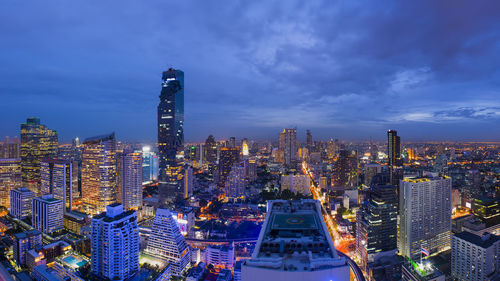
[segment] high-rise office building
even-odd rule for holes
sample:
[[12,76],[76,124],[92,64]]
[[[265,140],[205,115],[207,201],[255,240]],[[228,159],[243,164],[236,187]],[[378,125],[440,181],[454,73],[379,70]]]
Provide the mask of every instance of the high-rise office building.
[[9,137],[5,137],[4,141],[0,143],[0,158],[19,158],[20,156],[20,143],[19,138],[15,137],[11,139]]
[[372,185],[368,191],[365,200],[357,213],[356,241],[356,249],[361,261],[361,266],[367,273],[367,264],[375,261],[378,257],[389,254],[394,255],[397,251],[397,198],[396,187],[391,185]]
[[78,195],[78,163],[75,161],[60,159],[43,159],[41,162],[41,185],[40,187],[42,195],[52,194],[55,198],[64,201],[64,212],[72,210],[74,201]]
[[401,149],[400,138],[397,134],[397,130],[390,130],[387,132],[388,142],[388,153],[389,167],[392,168],[396,166],[400,166],[401,164]]
[[186,169],[185,167],[184,184],[184,198],[188,198],[188,197],[192,196],[193,192],[193,185],[194,181],[193,170],[189,165]]
[[171,263],[172,269],[172,273],[175,275],[181,275],[182,273],[187,267],[190,260],[189,248],[177,225],[177,224],[173,217],[171,212],[167,209],[158,208],[152,226],[152,232],[148,240],[148,243],[145,252],[151,255]]
[[226,180],[225,187],[225,191],[226,197],[230,200],[235,200],[239,198],[244,197],[245,193],[246,183],[245,168],[243,163],[234,164]]
[[227,178],[230,172],[233,165],[239,161],[239,149],[235,148],[222,147],[220,151],[220,157],[218,167],[217,169],[218,173],[218,182],[217,184],[219,188],[224,188]]
[[402,255],[415,260],[420,258],[422,249],[426,249],[431,255],[437,253],[444,251],[450,248],[451,222],[451,178],[447,177],[424,178],[408,178],[401,181],[399,189],[399,216],[400,214],[398,245],[399,251]]
[[249,147],[248,140],[245,138],[244,138],[241,143],[242,149],[241,147],[242,151],[242,154],[244,157],[249,156]]
[[227,143],[228,145],[227,146],[231,148],[235,148],[236,146],[236,138],[234,137],[230,137],[228,143]]
[[373,178],[376,175],[382,172],[382,167],[380,164],[376,163],[370,163],[364,166],[364,183],[366,186],[370,186]]
[[209,163],[216,163],[217,159],[217,144],[213,135],[209,135],[205,142],[204,148],[205,152],[205,161]]
[[158,179],[158,157],[155,152],[151,151],[151,148],[148,146],[144,146],[142,149],[142,179],[143,183],[146,183],[154,181]]
[[350,268],[345,258],[339,257],[322,216],[320,202],[312,199],[306,199],[298,201],[272,200],[267,202],[266,218],[264,222],[254,251],[250,260],[243,261],[241,275],[243,281],[258,280],[350,280]]
[[107,211],[93,217],[91,221],[92,236],[91,237],[91,269],[96,275],[113,280],[124,280],[136,274],[139,269],[139,232],[136,212],[132,210],[124,211],[122,205],[115,203],[105,207]]
[[451,274],[454,280],[466,281],[471,280],[500,280],[500,236],[498,236],[486,233],[481,236],[476,235],[472,233],[464,231],[456,234],[452,236],[451,257]]
[[341,150],[340,149],[337,161],[334,166],[332,176],[332,186],[353,187],[357,186],[358,177],[358,173],[357,168],[358,164],[357,151]]
[[23,219],[31,216],[32,208],[32,201],[35,195],[32,191],[25,187],[13,189],[10,192],[10,212],[12,216],[19,219]]
[[19,266],[26,266],[26,257],[29,250],[42,246],[42,235],[40,231],[36,230],[32,230],[28,231],[14,234],[13,252],[14,258]]
[[248,182],[252,182],[256,180],[257,178],[257,163],[256,159],[247,159],[246,161],[245,159],[246,176],[248,180]]
[[120,165],[120,192],[121,198],[120,202],[122,203],[124,209],[127,210],[131,209],[138,210],[142,205],[142,178],[143,180],[142,171],[142,153],[138,152],[125,152],[119,157]]
[[335,158],[336,150],[335,144],[333,139],[332,139],[328,142],[327,149],[327,156],[330,161],[334,159]]
[[290,166],[294,164],[297,159],[297,152],[298,148],[297,143],[297,128],[291,129],[284,129],[279,135],[279,152],[282,157],[282,163],[286,165],[286,166]]
[[108,135],[98,136],[85,139],[83,146],[81,173],[81,180],[82,200],[84,209],[87,214],[94,215],[104,211],[106,206],[116,202],[117,184],[117,177],[116,145],[115,134],[112,133]]
[[312,136],[310,130],[307,130],[306,133],[306,148],[308,149],[309,153],[312,152],[313,144]]
[[40,161],[44,158],[57,156],[58,139],[57,132],[48,128],[40,123],[40,118],[28,118],[26,123],[21,124],[21,165],[23,186],[27,187],[36,194],[40,195]]
[[387,133],[388,141],[388,163],[391,180],[392,185],[398,185],[399,181],[403,179],[403,174],[401,152],[401,147],[400,138],[397,134],[397,131],[393,130],[389,130]]
[[182,179],[184,174],[182,155],[184,147],[184,134],[183,130],[184,116],[184,72],[170,68],[162,74],[162,88],[160,96],[160,102],[158,106],[158,139],[159,161],[159,205],[170,204],[183,197],[183,183]]
[[63,229],[63,201],[59,199],[54,198],[53,194],[43,195],[43,196],[34,198],[32,204],[32,224],[34,228],[42,232],[49,234],[59,231]]
[[0,205],[10,209],[10,190],[21,187],[21,173],[20,158],[0,158]]

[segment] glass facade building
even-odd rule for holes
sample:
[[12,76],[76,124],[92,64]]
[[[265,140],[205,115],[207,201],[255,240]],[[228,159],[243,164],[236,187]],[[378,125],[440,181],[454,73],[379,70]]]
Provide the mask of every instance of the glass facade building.
[[43,159],[41,162],[41,194],[44,195],[52,194],[55,198],[63,201],[65,206],[64,211],[73,209],[73,202],[78,196],[78,163],[74,161],[58,159]]
[[52,130],[41,124],[39,118],[28,118],[26,123],[21,124],[21,165],[23,186],[27,187],[37,195],[41,194],[40,189],[40,163],[42,158],[51,157],[56,157],[58,149],[58,136],[56,131]]
[[83,142],[82,167],[81,177],[82,187],[82,201],[84,209],[87,214],[94,215],[105,211],[106,206],[116,202],[117,190],[117,166],[115,133],[112,134],[88,138]]
[[184,135],[183,131],[184,113],[184,72],[170,68],[162,74],[162,89],[159,97],[160,101],[158,108],[158,135],[159,169],[159,205],[172,203],[183,196],[183,155]]
[[0,158],[0,205],[10,209],[10,190],[21,187],[21,173],[20,158]]
[[356,245],[357,252],[361,260],[361,266],[366,271],[366,267],[369,262],[373,262],[377,255],[391,251],[395,253],[397,249],[397,198],[396,187],[391,185],[372,185],[368,191],[366,198],[357,214]]

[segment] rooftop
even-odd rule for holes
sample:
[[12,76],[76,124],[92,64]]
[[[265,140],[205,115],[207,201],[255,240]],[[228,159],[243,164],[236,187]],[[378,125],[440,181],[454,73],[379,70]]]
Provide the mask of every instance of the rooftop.
[[110,140],[114,140],[115,138],[115,133],[113,132],[109,134],[108,134],[91,137],[85,139],[84,142],[85,143],[91,143],[103,141]]
[[56,258],[56,262],[61,263],[64,267],[68,267],[74,270],[76,270],[86,265],[90,262],[88,258],[84,256],[78,254],[74,252],[69,252],[69,253],[62,256]]
[[249,266],[265,267],[271,269],[293,271],[307,271],[320,270],[345,265],[345,259],[339,258],[321,216],[321,209],[319,201],[308,199],[297,201],[276,200],[268,201],[268,211],[264,225],[251,260],[245,262]]
[[403,182],[419,183],[420,182],[427,182],[435,180],[450,179],[450,177],[446,176],[440,176],[436,177],[421,177],[407,178],[403,179]]
[[472,233],[465,231],[453,235],[456,237],[476,245],[483,248],[488,248],[494,244],[496,242],[500,240],[500,236],[495,235],[487,233],[483,234],[483,236],[482,237]]
[[33,236],[37,235],[41,235],[41,232],[38,230],[32,229],[34,230],[31,230],[24,232],[14,234],[14,237],[18,239],[22,239]]

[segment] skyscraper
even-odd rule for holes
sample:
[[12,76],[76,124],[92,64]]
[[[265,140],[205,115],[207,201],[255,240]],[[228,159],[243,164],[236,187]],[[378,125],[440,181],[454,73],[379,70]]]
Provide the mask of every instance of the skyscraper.
[[124,280],[134,275],[139,269],[139,232],[136,212],[132,210],[124,211],[122,205],[115,203],[105,207],[107,211],[93,217],[91,223],[92,234],[91,239],[91,269],[96,275],[114,280]]
[[401,147],[400,138],[397,134],[397,130],[390,130],[387,132],[388,142],[388,163],[391,181],[392,185],[398,185],[399,181],[403,179],[402,161],[401,154]]
[[401,157],[401,153],[400,138],[397,134],[397,130],[390,130],[387,132],[388,142],[388,153],[389,167],[392,168],[396,166],[400,166]]
[[352,187],[357,186],[358,175],[357,170],[358,161],[357,156],[357,151],[341,150],[340,149],[337,161],[334,166],[332,176],[332,186],[348,187]]
[[333,139],[332,139],[328,142],[327,151],[328,160],[332,161],[335,157],[336,151],[335,144]]
[[296,135],[298,129],[294,128],[292,129],[284,129],[279,135],[279,153],[283,155],[282,163],[287,166],[291,166],[296,161],[297,157],[297,139]]
[[20,158],[0,158],[0,205],[10,209],[10,190],[21,187],[21,173]]
[[415,260],[420,257],[422,249],[426,249],[431,254],[441,252],[450,248],[451,222],[451,178],[447,177],[424,178],[413,178],[405,179],[400,182],[399,195],[399,209],[400,219],[398,243],[399,252],[404,256],[408,257]]
[[192,196],[193,190],[193,180],[194,182],[193,173],[193,169],[189,166],[185,169],[184,182],[184,198],[188,198],[188,197]]
[[32,204],[32,224],[34,228],[42,232],[49,234],[59,231],[63,229],[63,201],[54,198],[52,194],[34,198]]
[[366,186],[370,186],[372,181],[372,178],[376,175],[382,172],[382,167],[380,164],[376,163],[368,163],[370,164],[366,164],[364,168],[364,183]]
[[206,162],[211,163],[215,163],[217,160],[217,144],[213,135],[209,135],[205,142],[205,158]]
[[183,197],[183,165],[182,156],[184,141],[183,125],[184,121],[184,72],[170,68],[162,74],[162,88],[160,96],[160,102],[158,106],[158,138],[159,160],[159,205],[171,203]]
[[313,145],[312,136],[310,130],[307,130],[306,133],[306,146],[310,154],[311,150],[312,152]]
[[230,172],[233,165],[239,161],[239,151],[237,148],[233,148],[223,147],[220,151],[220,157],[218,167],[218,182],[217,184],[219,188],[224,188],[227,178]]
[[226,197],[230,200],[235,200],[244,196],[245,194],[246,182],[245,169],[243,161],[242,163],[238,163],[233,165],[225,183],[225,191]]
[[41,160],[41,195],[53,194],[54,198],[64,201],[64,213],[68,210],[72,210],[73,206],[73,202],[78,192],[78,163],[75,161],[60,159],[46,159]]
[[167,209],[158,208],[152,226],[152,232],[148,240],[148,243],[145,252],[151,255],[170,263],[172,267],[172,273],[175,275],[180,275],[186,268],[190,260],[189,249],[184,237],[182,235],[173,217],[171,212]]
[[32,201],[35,195],[32,191],[25,187],[13,189],[10,192],[10,212],[12,216],[19,219],[23,219],[27,217],[31,216],[32,208]]
[[142,179],[143,183],[154,181],[158,179],[158,157],[155,152],[151,151],[151,148],[148,146],[144,146],[142,149]]
[[124,152],[120,157],[119,161],[121,162],[120,169],[120,185],[121,201],[124,209],[127,210],[131,209],[138,210],[138,208],[142,206],[142,153],[138,152]]
[[233,148],[237,147],[236,146],[236,138],[234,137],[230,137],[228,143],[228,147]]
[[5,137],[4,141],[0,143],[0,158],[19,158],[20,156],[20,142],[19,140],[16,136],[12,139],[8,138],[10,137]]
[[26,123],[21,124],[21,165],[23,186],[27,187],[39,196],[40,192],[40,162],[42,158],[51,157],[56,157],[57,155],[58,139],[57,132],[48,128],[40,123],[40,118],[28,118]]
[[244,157],[249,156],[249,151],[248,140],[245,138],[244,138],[241,143],[242,145],[242,154]]
[[84,210],[87,214],[94,215],[104,211],[106,206],[116,202],[117,184],[117,175],[116,146],[115,133],[107,135],[99,136],[88,138],[83,143],[82,165],[81,172],[82,198]]
[[357,214],[356,241],[356,249],[361,261],[361,267],[367,272],[367,264],[374,261],[377,257],[391,253],[395,254],[397,250],[397,198],[396,187],[391,185],[372,185],[368,191],[366,198]]

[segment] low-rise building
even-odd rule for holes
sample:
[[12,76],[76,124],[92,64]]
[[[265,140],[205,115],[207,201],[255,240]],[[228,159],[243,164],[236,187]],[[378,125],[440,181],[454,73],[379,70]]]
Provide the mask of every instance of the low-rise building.
[[54,269],[60,276],[64,277],[68,277],[73,281],[84,281],[83,277],[80,274],[81,269],[90,267],[90,260],[86,257],[75,252],[69,252],[64,255],[57,257],[54,264]]

